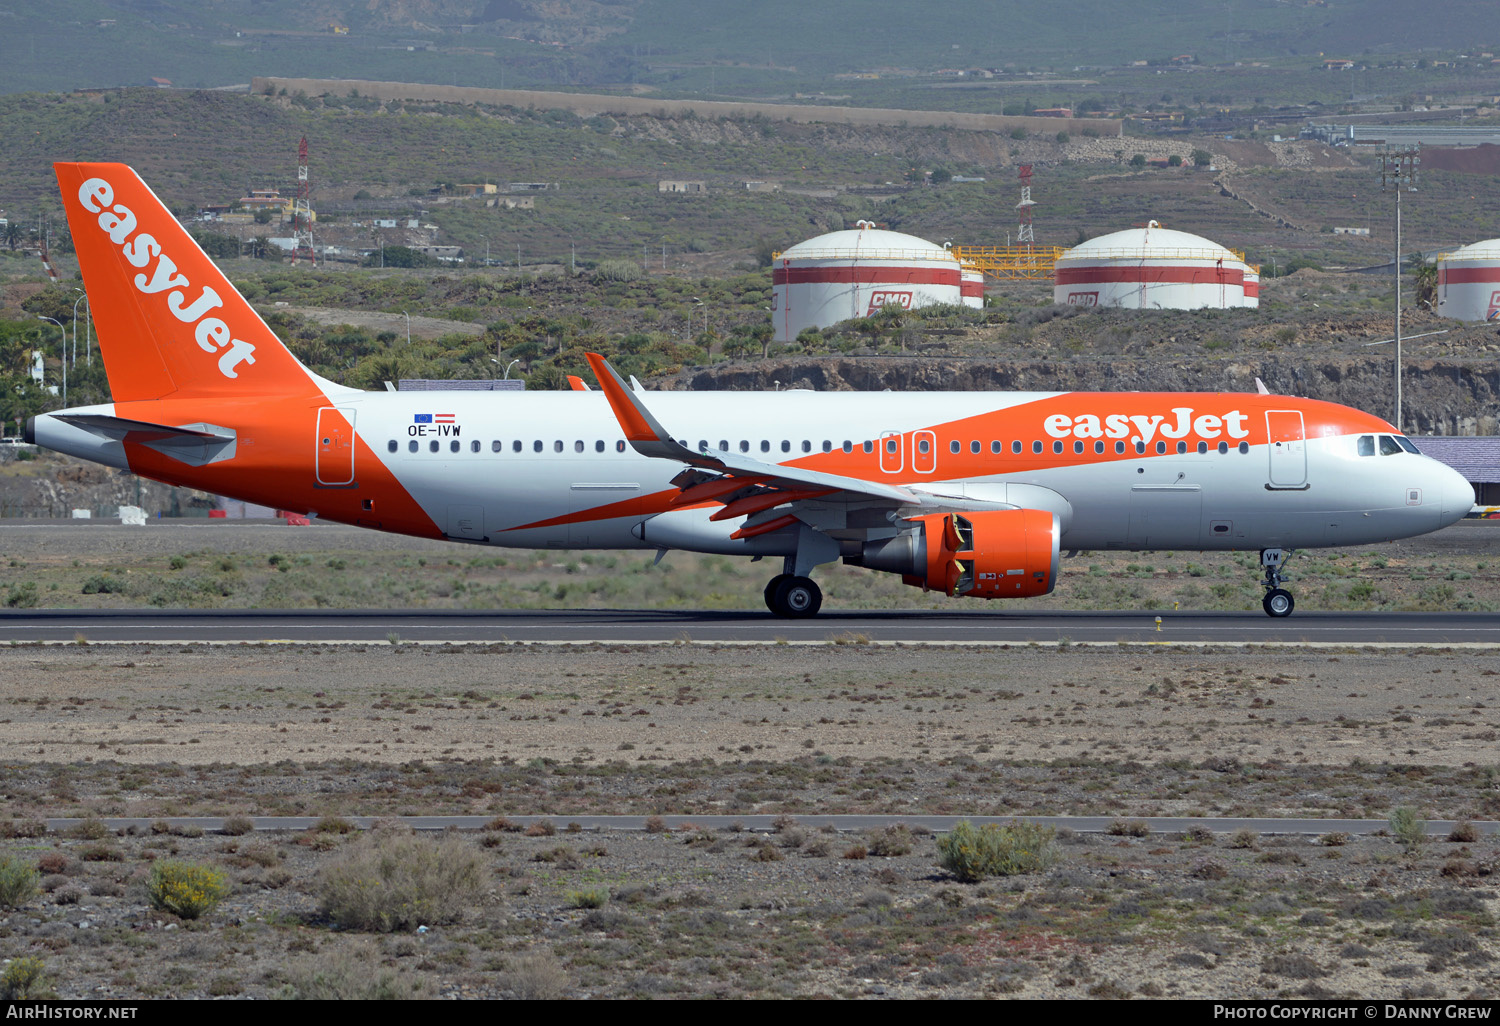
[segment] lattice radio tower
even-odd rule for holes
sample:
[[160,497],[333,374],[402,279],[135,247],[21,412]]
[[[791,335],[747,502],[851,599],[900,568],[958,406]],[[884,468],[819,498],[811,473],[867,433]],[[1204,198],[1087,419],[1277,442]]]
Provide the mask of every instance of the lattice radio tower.
[[316,267],[312,236],[312,211],[310,203],[310,184],[308,150],[308,142],[304,135],[300,142],[298,153],[298,191],[293,210],[292,225],[296,241],[291,262],[295,265],[299,260],[306,260]]
[[1021,201],[1016,205],[1019,221],[1016,239],[1018,246],[1024,245],[1028,250],[1032,248],[1034,241],[1032,218],[1032,209],[1034,202],[1031,197],[1032,164],[1024,164],[1019,166],[1019,177],[1021,184]]

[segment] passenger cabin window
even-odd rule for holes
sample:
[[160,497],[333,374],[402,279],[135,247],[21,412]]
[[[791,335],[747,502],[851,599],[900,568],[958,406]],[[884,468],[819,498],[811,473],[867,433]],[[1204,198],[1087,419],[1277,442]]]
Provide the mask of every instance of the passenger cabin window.
[[439,451],[440,447],[440,443],[436,440],[432,440],[429,444],[429,448],[431,452],[435,453]]
[[498,453],[502,451],[503,446],[501,440],[494,440],[491,444],[491,448],[493,452]]
[[1053,454],[1061,454],[1063,451],[1063,443],[1060,441],[1054,441],[1053,446]]
[[1238,451],[1242,454],[1249,454],[1250,448],[1248,442],[1241,441],[1238,446]]
[[481,443],[478,439],[471,442],[471,451],[478,454],[481,450]]
[[393,439],[388,442],[388,452],[395,453],[398,449],[398,444],[396,440]]
[[1208,443],[1200,440],[1197,444],[1197,454],[1206,454],[1208,451]]
[[553,451],[560,454],[564,448],[564,444],[562,440],[555,440],[553,444]]
[[1224,441],[1220,441],[1217,446],[1217,451],[1221,454],[1227,454],[1228,450],[1228,443]]
[[998,440],[992,440],[991,449],[992,454],[1000,454],[1003,448],[1002,443]]
[[1176,453],[1181,454],[1186,453],[1187,449],[1187,443],[1183,441],[1178,441],[1176,444]]
[[623,454],[626,450],[626,444],[624,440],[618,440],[615,444],[616,451]]
[[1142,441],[1138,441],[1134,443],[1135,445],[1135,451],[1138,455],[1146,453],[1146,444]]
[[862,443],[864,453],[868,453],[874,452],[874,441],[867,440]]
[[853,443],[849,440],[844,440],[841,447],[843,452],[847,454],[853,452]]
[[606,449],[606,443],[602,440],[596,440],[594,446],[596,453],[603,453]]
[[1084,451],[1084,443],[1080,440],[1074,442],[1074,454],[1082,454]]
[[728,452],[730,447],[728,440],[722,439],[719,442],[719,449],[722,451]]
[[461,451],[461,443],[457,440],[452,440],[450,443],[450,452],[457,453]]
[[519,453],[523,451],[523,442],[517,438],[512,444],[512,452]]
[[575,440],[574,447],[574,452],[581,453],[585,451],[585,443],[581,440]]
[[1097,454],[1103,454],[1105,451],[1105,443],[1102,441],[1096,441],[1094,444],[1094,452]]
[[1032,442],[1032,450],[1034,454],[1041,454],[1043,450],[1043,444],[1039,439]]
[[416,453],[419,447],[419,443],[414,439],[409,441],[408,446],[409,452]]
[[1375,454],[1374,435],[1363,435],[1358,438],[1357,445],[1357,452],[1359,457],[1369,457]]
[[544,448],[544,444],[542,440],[534,440],[533,445],[533,451],[540,454]]
[[791,442],[788,440],[782,440],[781,445],[781,452],[788,453],[791,451]]
[[741,439],[739,443],[739,450],[743,453],[749,452],[750,444],[748,440]]
[[1124,454],[1125,450],[1125,443],[1122,441],[1115,441],[1115,454]]
[[956,440],[952,440],[950,443],[950,452],[953,454],[958,454],[961,450],[960,442]]
[[1013,440],[1012,445],[1012,452],[1015,454],[1021,454],[1023,447],[1021,440]]
[[801,451],[804,453],[810,453],[812,450],[812,444],[810,440],[803,440],[801,443]]
[[981,444],[979,440],[971,440],[970,449],[971,454],[979,454],[981,451]]
[[770,441],[762,439],[760,443],[760,451],[767,454],[770,450]]
[[822,443],[822,452],[827,453],[831,452],[833,447],[831,440],[824,439]]
[[1379,447],[1381,456],[1395,454],[1401,452],[1402,450],[1393,437],[1386,435],[1379,436]]

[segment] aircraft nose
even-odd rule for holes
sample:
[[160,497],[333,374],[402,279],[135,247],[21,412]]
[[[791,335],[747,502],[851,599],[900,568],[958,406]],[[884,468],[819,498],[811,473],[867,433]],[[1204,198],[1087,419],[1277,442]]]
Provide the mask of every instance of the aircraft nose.
[[1443,524],[1448,525],[1464,518],[1471,510],[1475,501],[1475,495],[1473,487],[1458,471],[1440,464],[1438,470],[1437,492],[1440,500],[1440,517]]

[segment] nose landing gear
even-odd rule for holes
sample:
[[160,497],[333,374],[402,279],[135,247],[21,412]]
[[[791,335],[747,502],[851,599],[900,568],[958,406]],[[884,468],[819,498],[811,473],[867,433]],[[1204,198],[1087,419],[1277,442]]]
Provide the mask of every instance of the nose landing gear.
[[1267,590],[1263,600],[1263,608],[1267,615],[1280,618],[1291,615],[1295,607],[1295,600],[1291,593],[1280,587],[1284,580],[1282,569],[1292,553],[1290,550],[1277,549],[1263,549],[1260,554],[1261,565],[1264,570],[1263,586]]
[[776,615],[786,618],[803,618],[815,616],[821,607],[822,597],[820,588],[810,578],[788,574],[776,575],[767,585],[764,594],[767,607]]

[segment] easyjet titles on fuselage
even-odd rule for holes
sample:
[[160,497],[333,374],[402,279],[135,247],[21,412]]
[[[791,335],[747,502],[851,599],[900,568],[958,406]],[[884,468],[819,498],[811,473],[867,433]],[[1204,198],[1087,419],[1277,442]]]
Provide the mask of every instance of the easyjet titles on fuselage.
[[200,348],[211,354],[221,351],[217,369],[227,378],[237,378],[239,364],[255,364],[255,345],[236,338],[227,323],[220,318],[204,316],[211,310],[223,306],[223,300],[212,287],[205,285],[190,304],[186,298],[191,285],[189,279],[179,272],[176,262],[162,250],[160,243],[149,233],[141,232],[131,237],[137,227],[137,216],[125,204],[114,204],[114,188],[108,181],[98,177],[86,179],[79,188],[78,199],[85,210],[98,215],[98,224],[133,267],[146,268],[154,256],[156,263],[149,276],[145,273],[134,275],[134,287],[143,294],[152,295],[172,290],[166,297],[167,307],[178,321],[194,325],[193,335]]
[[1219,438],[1246,439],[1251,433],[1244,426],[1249,417],[1236,409],[1223,414],[1197,414],[1192,407],[1173,407],[1168,415],[1083,414],[1079,415],[1055,414],[1044,418],[1043,427],[1049,436],[1056,439],[1074,438],[1085,439],[1111,438],[1149,444],[1159,433],[1163,438],[1182,439],[1192,434],[1205,441]]

